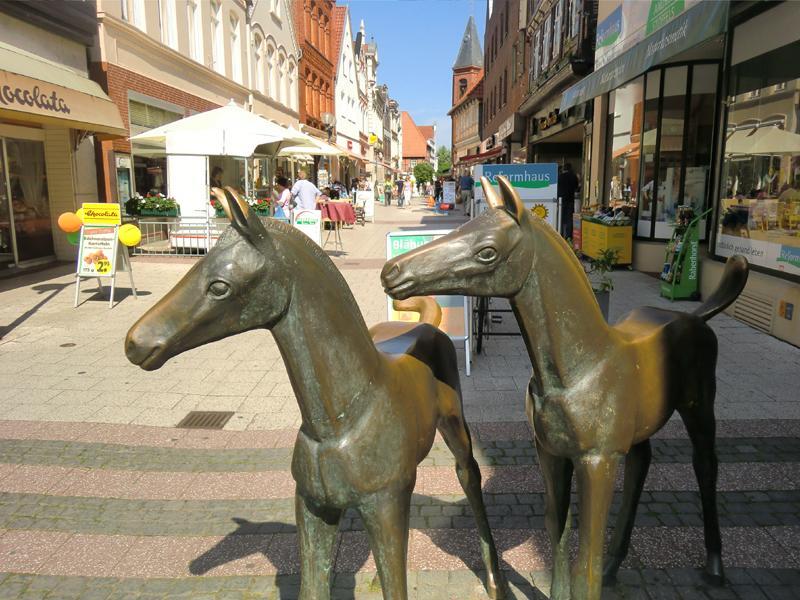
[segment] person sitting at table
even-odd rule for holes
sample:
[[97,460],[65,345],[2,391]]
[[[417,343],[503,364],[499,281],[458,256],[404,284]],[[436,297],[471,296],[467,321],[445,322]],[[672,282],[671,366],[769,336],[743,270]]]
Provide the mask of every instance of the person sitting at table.
[[312,183],[307,178],[307,172],[303,169],[298,170],[298,179],[293,186],[291,190],[292,197],[296,200],[297,208],[303,209],[314,210],[318,199],[322,192]]

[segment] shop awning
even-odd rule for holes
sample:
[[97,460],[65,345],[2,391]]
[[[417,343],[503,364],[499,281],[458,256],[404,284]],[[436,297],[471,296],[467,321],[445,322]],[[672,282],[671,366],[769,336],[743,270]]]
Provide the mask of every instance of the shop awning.
[[469,165],[498,157],[502,154],[503,150],[502,146],[498,146],[485,152],[471,155],[468,155],[461,158],[456,166],[462,166]]
[[58,125],[97,133],[101,137],[126,137],[127,133],[117,107],[96,83],[80,72],[0,42],[0,116],[44,124]]
[[565,112],[569,108],[612,90],[668,59],[695,46],[700,43],[725,31],[727,26],[729,2],[703,1],[686,11],[616,58],[563,92],[560,108],[560,112]]

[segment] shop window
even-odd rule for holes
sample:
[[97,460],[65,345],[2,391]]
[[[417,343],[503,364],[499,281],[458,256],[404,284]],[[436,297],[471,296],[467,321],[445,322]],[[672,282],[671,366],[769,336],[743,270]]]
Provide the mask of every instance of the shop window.
[[[693,65],[691,75],[691,94],[689,101],[684,153],[685,159],[685,170],[683,178],[681,204],[692,206],[697,214],[709,207],[710,169],[711,171],[717,87],[718,66],[714,64]],[[701,240],[705,238],[706,232],[705,220],[700,225]]]
[[[135,141],[132,146],[134,169],[134,191],[144,196],[150,192],[167,194],[167,161],[162,148]],[[130,126],[131,136],[175,121],[182,118],[181,114],[141,102],[130,100],[129,105]]]
[[641,192],[638,204],[637,235],[641,237],[650,237],[652,228],[652,219],[653,207],[658,189],[656,181],[656,157],[658,146],[658,110],[661,87],[661,71],[650,72],[646,77],[645,96],[642,124],[642,132],[640,148],[636,151],[640,152],[642,164],[642,180]]
[[[7,262],[16,262],[20,263],[54,256],[54,250],[45,162],[44,144],[40,141],[6,138],[0,140],[0,264]],[[8,166],[7,172],[4,163]]]
[[[800,64],[796,59],[800,50],[800,40],[756,56],[749,56],[731,68],[731,88],[728,94],[728,126],[723,157],[715,246],[717,255],[744,254],[752,264],[789,275],[800,276],[800,120]],[[740,40],[735,32],[734,47],[738,52],[737,43],[747,48],[757,48],[752,39]],[[775,93],[791,89],[792,93]]]
[[683,141],[685,123],[684,119],[687,99],[688,66],[668,68],[664,73],[664,88],[660,126],[659,158],[658,167],[658,189],[654,235],[657,239],[669,238],[672,233],[678,205],[682,204],[680,184],[682,175]]
[[608,166],[604,196],[609,206],[635,207],[638,199],[639,189],[640,154],[643,107],[643,76],[611,92],[609,100],[608,129],[609,153],[611,160],[607,161]]

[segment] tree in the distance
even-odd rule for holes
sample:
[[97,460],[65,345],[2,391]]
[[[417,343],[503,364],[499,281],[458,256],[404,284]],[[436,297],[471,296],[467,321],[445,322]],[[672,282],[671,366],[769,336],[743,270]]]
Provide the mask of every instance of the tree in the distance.
[[427,162],[421,162],[414,166],[413,172],[417,183],[419,184],[423,184],[433,180],[433,168],[431,164]]
[[438,158],[438,174],[440,175],[450,170],[452,165],[452,159],[450,150],[445,146],[443,145],[438,148],[437,154]]

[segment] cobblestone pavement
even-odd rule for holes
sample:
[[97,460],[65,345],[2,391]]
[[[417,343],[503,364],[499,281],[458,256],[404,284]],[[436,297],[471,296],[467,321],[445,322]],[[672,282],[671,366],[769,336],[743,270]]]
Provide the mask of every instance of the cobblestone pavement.
[[[134,259],[134,271],[141,295],[137,301],[123,291],[119,305],[109,312],[102,296],[87,288],[78,309],[71,308],[74,291],[70,265],[0,282],[0,590],[0,598],[297,598],[299,582],[289,457],[300,416],[280,356],[270,334],[256,331],[185,353],[154,373],[146,373],[126,362],[121,346],[127,328],[186,272],[193,259]],[[654,437],[652,464],[637,517],[630,555],[615,587],[604,590],[604,599],[800,599],[800,397],[797,393],[800,351],[721,314],[711,322],[720,339],[718,395],[719,506],[728,584],[722,588],[707,588],[698,572],[704,556],[700,504],[691,464],[691,449],[680,421],[672,420]],[[515,599],[547,598],[550,547],[543,526],[543,487],[521,404],[531,368],[520,337],[489,337],[473,363],[473,376],[462,375],[466,415],[472,427],[489,515]],[[452,456],[439,438],[421,465],[412,503],[409,554],[410,596],[415,600],[485,599],[475,524],[454,472]],[[377,276],[385,258],[385,233],[395,229],[450,228],[460,223],[459,217],[438,217],[419,207],[409,210],[378,207],[376,222],[343,231],[346,252],[332,257],[349,283],[369,326],[385,318],[386,304]],[[381,595],[363,526],[355,513],[346,513],[336,550],[334,598],[380,599]],[[673,306],[657,297],[658,281],[640,273],[618,271],[612,302],[612,320],[637,305]],[[234,416],[222,432],[174,429],[188,410],[234,410]],[[493,331],[514,331],[514,322],[506,312]],[[233,361],[242,367],[234,374],[227,367]],[[676,308],[690,311],[693,303],[680,303]]]

